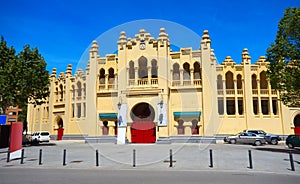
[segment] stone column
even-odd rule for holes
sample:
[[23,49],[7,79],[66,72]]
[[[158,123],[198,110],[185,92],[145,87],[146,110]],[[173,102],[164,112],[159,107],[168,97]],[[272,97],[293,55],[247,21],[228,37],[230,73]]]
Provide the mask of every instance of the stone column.
[[226,102],[227,104],[226,99],[226,80],[223,80],[223,86],[222,84],[223,88],[223,102],[224,116],[228,115],[227,114],[227,107]]
[[138,67],[135,67],[135,85],[138,85]]
[[103,128],[104,124],[103,126],[103,121],[96,120],[98,121],[98,135],[101,135],[102,137],[103,133]]
[[238,96],[237,89],[237,80],[234,80],[234,84],[235,98],[235,115],[238,116],[238,99],[237,94]]
[[261,95],[260,97],[261,93],[260,89],[261,91],[260,86],[260,81],[258,78],[257,83],[258,97],[258,115],[261,116],[262,116],[261,100]]
[[147,67],[148,71],[148,85],[151,85],[151,77],[152,79],[151,72],[151,66],[149,66]]
[[[116,72],[114,75],[114,89],[117,89],[118,79],[118,74]],[[127,74],[126,76],[128,76]],[[127,79],[127,81],[128,81],[128,80]]]
[[190,75],[191,85],[194,85],[194,69],[190,69]]
[[105,89],[108,89],[108,78],[109,74],[105,74]]
[[129,125],[127,125],[126,130],[126,136],[129,142],[131,142],[131,126]]
[[180,71],[180,84],[182,87],[183,83],[183,72],[184,70],[183,69],[179,69]]
[[184,122],[183,126],[184,126],[185,135],[192,135],[191,126],[192,128],[192,122]]
[[269,108],[269,114],[272,116],[274,116],[272,105],[272,91],[269,79],[268,81],[268,89],[269,103],[268,102]]
[[108,129],[108,135],[113,136],[115,135],[115,131],[114,126],[115,128],[115,122],[113,121],[108,121],[108,127],[109,131]]

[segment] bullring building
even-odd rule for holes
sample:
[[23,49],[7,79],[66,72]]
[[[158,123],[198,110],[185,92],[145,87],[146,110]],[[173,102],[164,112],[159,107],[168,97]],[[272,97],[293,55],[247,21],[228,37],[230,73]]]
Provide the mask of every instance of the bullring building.
[[151,34],[142,29],[132,38],[127,37],[125,32],[121,32],[118,41],[118,51],[114,54],[108,54],[103,57],[98,54],[98,42],[93,40],[89,53],[89,61],[85,71],[80,69],[72,76],[72,66],[68,65],[66,72],[57,74],[54,68],[50,77],[50,95],[45,104],[36,106],[32,104],[28,104],[28,114],[27,118],[29,131],[50,131],[52,135],[56,135],[58,127],[64,130],[64,137],[80,135],[100,142],[108,139],[115,140],[119,143],[131,142],[136,143],[153,143],[161,141],[175,142],[182,140],[198,139],[241,132],[246,129],[261,129],[267,132],[283,135],[289,135],[300,128],[300,109],[285,106],[279,100],[279,93],[271,87],[266,74],[268,63],[262,55],[253,65],[247,49],[242,50],[240,64],[235,63],[228,55],[220,65],[216,60],[208,31],[204,31],[202,38],[199,42],[199,49],[183,48],[175,52],[171,50],[169,37],[164,28],[161,28],[158,38],[153,38]]

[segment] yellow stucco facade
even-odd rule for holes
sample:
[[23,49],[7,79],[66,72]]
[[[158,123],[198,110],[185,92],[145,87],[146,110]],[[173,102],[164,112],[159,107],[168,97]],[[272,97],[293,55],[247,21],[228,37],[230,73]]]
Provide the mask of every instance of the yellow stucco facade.
[[82,134],[90,136],[117,135],[120,107],[126,104],[125,114],[126,122],[126,138],[131,141],[131,127],[134,122],[152,121],[155,125],[156,138],[175,136],[212,136],[220,134],[228,134],[237,133],[247,129],[261,129],[267,132],[285,135],[293,133],[295,117],[300,115],[300,109],[284,106],[279,100],[278,92],[271,87],[266,74],[268,64],[263,56],[258,59],[255,64],[251,64],[251,58],[246,48],[242,51],[240,64],[236,64],[229,55],[221,64],[217,64],[208,31],[204,31],[202,38],[199,42],[199,50],[192,50],[192,48],[182,48],[177,52],[173,52],[170,48],[170,41],[165,29],[161,28],[157,40],[143,29],[133,38],[127,38],[125,32],[121,32],[119,37],[117,54],[109,54],[104,57],[99,56],[98,51],[99,47],[97,41],[93,41],[90,51],[90,58],[85,72],[78,70],[72,76],[72,66],[68,65],[66,73],[57,74],[54,68],[50,77],[50,95],[45,104],[38,106],[28,104],[28,127],[31,132],[45,130],[55,134],[58,127],[64,127],[64,135],[75,135]]

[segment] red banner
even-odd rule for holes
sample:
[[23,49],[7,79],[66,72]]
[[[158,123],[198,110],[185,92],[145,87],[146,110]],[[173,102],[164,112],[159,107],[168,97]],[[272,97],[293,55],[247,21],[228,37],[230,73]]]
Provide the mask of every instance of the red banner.
[[22,157],[21,156],[22,145],[22,141],[23,123],[21,122],[15,122],[17,123],[12,123],[11,127],[10,140],[10,159],[14,159]]

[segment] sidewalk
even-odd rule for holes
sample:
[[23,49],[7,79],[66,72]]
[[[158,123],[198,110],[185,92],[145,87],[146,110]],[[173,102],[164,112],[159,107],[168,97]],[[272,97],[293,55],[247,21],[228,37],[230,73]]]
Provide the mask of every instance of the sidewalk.
[[[291,167],[288,150],[287,146],[282,142],[278,145],[266,145],[257,147],[250,145],[238,145],[224,144],[223,141],[219,141],[215,144],[177,143],[179,144],[128,144],[124,145],[92,143],[94,144],[85,144],[84,141],[71,141],[53,141],[36,146],[24,147],[25,154],[24,164],[20,164],[20,160],[13,160],[7,163],[6,158],[7,154],[0,151],[0,167],[35,168],[54,168],[107,169],[112,169],[117,170],[124,169],[165,170],[189,170],[193,171],[200,170],[220,170],[243,171],[250,171],[269,172],[293,174],[300,174],[300,149],[293,150],[293,155],[295,171],[291,171]],[[251,150],[252,161],[253,169],[247,168],[250,166],[249,159],[249,150]],[[96,150],[98,150],[99,156],[99,167],[96,166]],[[211,165],[209,151],[212,149],[213,167],[208,167]],[[39,165],[39,155],[41,149],[42,151],[42,165]],[[170,168],[170,150],[172,150],[172,157],[173,163]],[[63,166],[63,154],[66,149],[65,166]],[[133,150],[135,150],[135,162],[133,158]],[[134,161],[136,167],[133,167]]]

